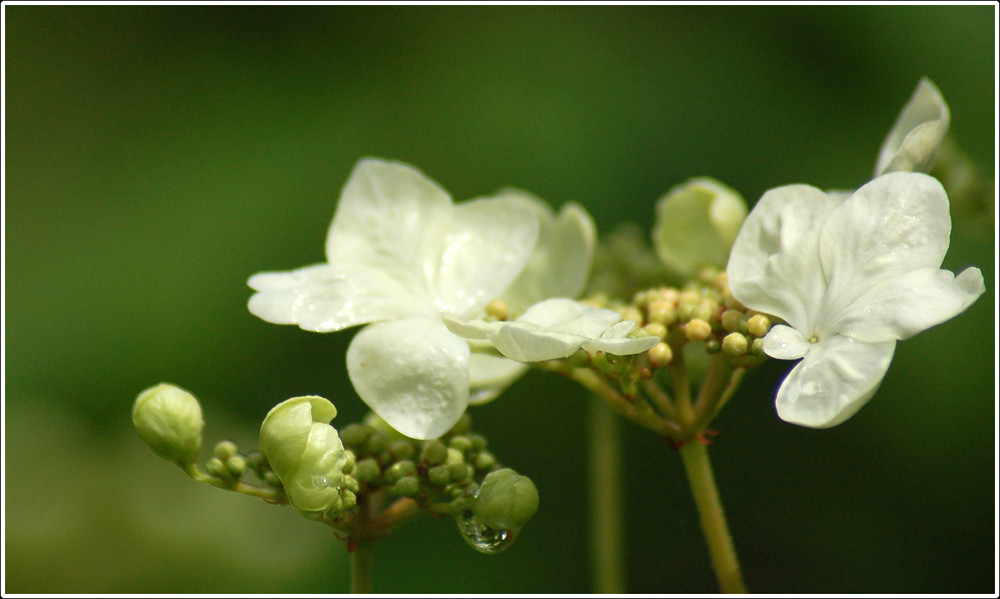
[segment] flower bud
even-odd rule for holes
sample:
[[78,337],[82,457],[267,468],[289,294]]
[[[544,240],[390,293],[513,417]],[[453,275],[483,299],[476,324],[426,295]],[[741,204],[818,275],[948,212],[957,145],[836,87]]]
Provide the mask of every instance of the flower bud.
[[528,477],[519,475],[509,468],[493,471],[485,477],[472,508],[477,520],[487,527],[498,529],[520,529],[534,516],[538,508],[539,498],[536,487]]
[[648,351],[647,356],[650,364],[655,367],[660,367],[668,365],[672,361],[673,355],[672,350],[668,344],[664,342],[660,342]]
[[701,267],[710,266],[724,267],[727,263],[731,247],[748,212],[746,202],[738,193],[717,181],[707,178],[697,178],[673,188],[667,195],[660,199],[657,205],[657,221],[653,229],[653,245],[662,263],[678,274],[689,277],[698,272]]
[[734,332],[726,336],[722,342],[722,351],[728,355],[736,357],[744,354],[748,351],[749,344],[746,338],[742,333]]
[[712,333],[711,325],[706,321],[702,319],[693,319],[685,325],[684,330],[686,337],[691,341],[705,341]]
[[204,424],[201,408],[196,398],[185,390],[169,384],[160,384],[141,392],[134,402],[132,413],[133,422],[140,437],[159,457],[183,466],[193,463],[197,458],[202,442],[201,434]]
[[343,473],[348,457],[336,430],[328,424],[336,414],[336,408],[326,399],[314,395],[289,399],[275,406],[263,420],[260,435],[261,449],[267,458],[274,472],[282,482],[291,505],[302,512],[325,513],[341,511],[346,508],[344,495],[347,491]]
[[750,317],[747,323],[747,328],[749,333],[757,337],[764,337],[769,331],[772,324],[770,319],[766,316],[762,314],[755,314],[754,316]]
[[444,463],[448,456],[447,447],[439,440],[430,440],[425,442],[420,457],[421,461],[425,462],[431,466],[435,466]]

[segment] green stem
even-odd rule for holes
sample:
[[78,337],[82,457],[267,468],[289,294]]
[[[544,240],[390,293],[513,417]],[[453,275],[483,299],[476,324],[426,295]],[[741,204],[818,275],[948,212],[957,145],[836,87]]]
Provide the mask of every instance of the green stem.
[[594,575],[594,585],[597,593],[612,594],[621,594],[625,592],[622,494],[620,432],[619,423],[615,414],[606,408],[602,401],[595,397],[590,397],[588,404],[588,459],[590,470],[589,501],[590,505],[591,557]]
[[[351,576],[350,589],[352,594],[372,594],[372,579],[373,543],[372,539],[366,536],[361,538],[353,538],[349,540],[350,558],[350,572]],[[367,531],[371,515],[370,511],[371,507],[367,502],[358,502],[357,522],[361,530]]]
[[372,594],[372,579],[371,572],[373,552],[373,543],[369,541],[363,541],[358,543],[350,555],[351,585],[351,593],[356,594]]
[[700,517],[701,525],[711,556],[711,563],[723,593],[747,593],[746,588],[741,576],[739,564],[728,528],[709,460],[707,447],[696,439],[683,444],[680,451],[692,492]]

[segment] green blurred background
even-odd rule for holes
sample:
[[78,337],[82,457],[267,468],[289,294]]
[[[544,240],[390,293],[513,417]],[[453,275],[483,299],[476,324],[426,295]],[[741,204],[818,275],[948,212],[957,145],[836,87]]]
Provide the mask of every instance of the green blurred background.
[[[257,271],[295,268],[321,260],[324,237],[341,187],[355,161],[367,155],[415,164],[461,200],[516,184],[558,205],[573,199],[590,209],[602,233],[630,219],[648,230],[657,197],[692,176],[715,176],[754,201],[768,188],[797,181],[825,188],[853,188],[870,178],[879,145],[922,75],[937,83],[953,110],[951,131],[968,154],[995,177],[994,10],[993,6],[630,6],[239,7],[235,6],[5,6],[6,119],[4,393],[6,591],[19,593],[346,592],[344,546],[325,528],[284,509],[194,483],[145,448],[132,429],[129,408],[138,391],[164,380],[195,392],[206,410],[206,446],[228,436],[251,450],[261,418],[278,400],[313,392],[333,399],[341,412],[334,424],[354,422],[365,412],[346,379],[343,355],[352,333],[319,335],[264,323],[247,313],[247,278]],[[770,363],[754,371],[719,419],[712,458],[748,586],[766,593],[994,593],[996,524],[995,279],[994,211],[957,215],[945,268],[982,267],[989,291],[962,316],[901,344],[881,391],[855,418],[829,431],[806,430],[779,421],[772,396],[789,363]],[[424,593],[587,592],[590,588],[587,548],[585,394],[569,382],[534,371],[472,417],[502,461],[535,479],[542,508],[511,550],[492,557],[473,552],[448,520],[415,520],[376,546],[375,591]],[[632,593],[697,593],[717,590],[679,458],[652,434],[625,421],[627,568]]]

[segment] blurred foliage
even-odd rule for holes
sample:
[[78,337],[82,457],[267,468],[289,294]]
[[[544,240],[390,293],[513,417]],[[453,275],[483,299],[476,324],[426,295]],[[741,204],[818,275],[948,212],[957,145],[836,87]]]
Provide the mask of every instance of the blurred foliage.
[[[932,78],[951,106],[953,136],[965,154],[995,179],[995,6],[9,6],[5,5],[4,374],[5,591],[17,593],[344,592],[347,588],[343,543],[294,513],[195,484],[143,448],[128,419],[136,393],[163,380],[191,389],[207,409],[206,447],[227,436],[252,449],[260,421],[272,405],[293,395],[320,394],[336,403],[339,426],[361,418],[365,411],[346,379],[343,355],[351,334],[318,335],[263,323],[246,312],[248,275],[317,263],[340,188],[358,157],[375,156],[411,162],[462,200],[515,184],[555,203],[577,200],[591,211],[602,233],[631,220],[648,233],[657,197],[692,176],[713,176],[753,200],[770,187],[799,181],[825,188],[852,188],[869,179],[879,146],[921,76]],[[984,593],[995,587],[995,211],[962,211],[944,267],[981,266],[989,290],[967,313],[902,344],[879,394],[857,417],[830,431],[803,430],[774,416],[773,393],[789,363],[770,363],[751,374],[718,421],[712,458],[748,586],[767,593]],[[531,372],[498,400],[471,412],[501,460],[536,481],[542,506],[515,546],[499,556],[471,552],[450,522],[423,518],[376,545],[376,591],[425,593],[580,592],[588,591],[583,392],[565,381]],[[716,589],[679,459],[658,440],[625,422],[628,567],[632,592],[710,592]]]

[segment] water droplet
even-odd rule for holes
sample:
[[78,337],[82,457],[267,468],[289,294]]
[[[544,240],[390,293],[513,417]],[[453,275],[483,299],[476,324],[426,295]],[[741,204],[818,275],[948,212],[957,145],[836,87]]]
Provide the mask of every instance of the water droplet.
[[456,516],[457,525],[464,539],[476,550],[485,554],[495,554],[504,550],[514,543],[517,531],[507,529],[496,529],[485,525],[476,517],[473,511],[469,509]]

